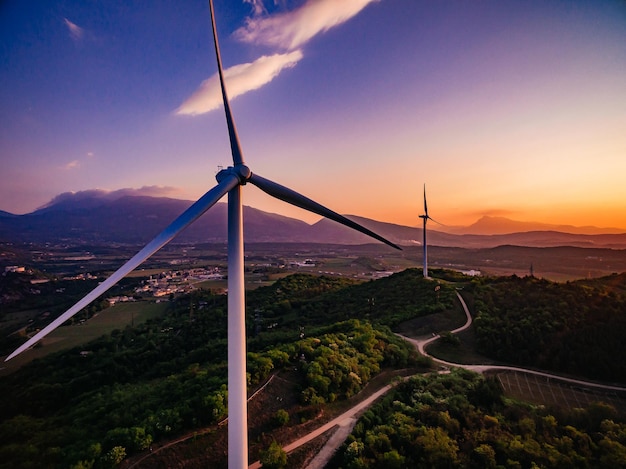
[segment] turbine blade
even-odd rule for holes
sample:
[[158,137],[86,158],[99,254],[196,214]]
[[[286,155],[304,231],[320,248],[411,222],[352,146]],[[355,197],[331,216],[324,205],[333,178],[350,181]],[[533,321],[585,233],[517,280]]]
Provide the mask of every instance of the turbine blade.
[[171,240],[210,208],[230,190],[239,184],[238,178],[234,175],[228,175],[216,186],[210,190],[184,212],[140,251],[110,276],[68,310],[18,348],[4,360],[7,361],[29,348],[88,305],[109,289],[125,276]]
[[286,187],[253,173],[248,181],[268,194],[274,197],[296,206],[330,219],[356,230],[382,242],[396,249],[401,250],[400,247],[372,231],[345,217],[298,193]]
[[428,216],[427,203],[426,198],[426,194],[425,183],[424,185],[424,209],[425,215],[428,219],[429,218]]
[[244,164],[244,159],[235,124],[232,114],[225,86],[222,63],[220,50],[219,46],[215,19],[213,1],[209,0],[213,36],[220,83],[222,96],[226,118],[229,135],[232,156],[234,165],[240,165]]

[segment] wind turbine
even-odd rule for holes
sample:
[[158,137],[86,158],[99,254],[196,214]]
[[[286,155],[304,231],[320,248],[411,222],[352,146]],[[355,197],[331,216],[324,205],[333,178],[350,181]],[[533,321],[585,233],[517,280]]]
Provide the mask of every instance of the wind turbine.
[[428,215],[425,184],[424,185],[424,193],[423,197],[424,201],[424,214],[418,216],[423,219],[423,274],[424,278],[428,278],[428,268],[427,245],[427,231],[426,229],[428,220],[432,220],[436,223],[441,224]]
[[219,78],[233,161],[233,166],[221,170],[216,176],[217,184],[192,205],[133,257],[82,299],[8,356],[5,361],[9,360],[32,346],[96,299],[162,247],[219,201],[224,195],[228,194],[228,369],[228,447],[229,469],[243,469],[248,467],[248,454],[246,380],[245,294],[244,275],[243,226],[241,188],[249,182],[268,194],[293,205],[330,219],[354,229],[398,249],[402,249],[381,236],[312,200],[288,188],[252,172],[245,162],[226,91],[216,27],[213,1],[209,0],[212,28]]

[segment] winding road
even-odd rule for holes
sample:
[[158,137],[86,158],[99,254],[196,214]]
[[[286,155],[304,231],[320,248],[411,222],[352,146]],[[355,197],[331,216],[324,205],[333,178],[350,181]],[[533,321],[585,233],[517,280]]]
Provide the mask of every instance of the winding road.
[[[481,373],[494,370],[501,371],[513,371],[536,375],[574,384],[606,390],[621,391],[626,391],[626,387],[607,385],[581,380],[574,379],[539,371],[517,367],[496,365],[478,364],[468,365],[448,362],[429,355],[425,350],[426,346],[440,338],[439,334],[425,340],[414,339],[397,334],[401,337],[414,345],[420,353],[431,358],[436,363],[447,366],[454,367],[458,367]],[[454,334],[458,333],[467,329],[472,325],[472,318],[468,308],[462,296],[456,290],[456,294],[464,310],[467,319],[464,325],[450,332]]]

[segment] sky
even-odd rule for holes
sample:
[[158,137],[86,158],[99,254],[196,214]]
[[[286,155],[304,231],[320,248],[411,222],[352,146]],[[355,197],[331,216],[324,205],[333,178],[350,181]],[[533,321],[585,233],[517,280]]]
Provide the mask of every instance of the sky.
[[[416,227],[423,209],[422,192],[426,183],[429,215],[447,225],[468,225],[485,215],[546,223],[626,228],[626,2],[622,0],[565,1],[453,0],[215,0],[216,18],[229,96],[245,158],[252,171],[304,194],[338,212]],[[216,78],[216,67],[207,2],[70,0],[39,2],[10,0],[0,3],[0,181],[0,209],[17,214],[30,213],[62,193],[97,189],[195,200],[215,185],[216,171],[232,163],[226,126]],[[244,205],[313,222],[320,218],[272,199],[250,184],[244,188]]]

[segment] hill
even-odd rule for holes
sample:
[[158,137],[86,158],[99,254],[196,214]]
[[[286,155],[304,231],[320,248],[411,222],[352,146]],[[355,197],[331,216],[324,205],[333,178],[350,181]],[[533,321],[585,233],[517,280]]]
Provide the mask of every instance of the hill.
[[581,280],[560,284],[528,276],[524,277],[513,276],[487,280],[483,279],[474,281],[472,291],[475,301],[476,315],[474,325],[476,333],[476,347],[479,352],[492,358],[521,366],[553,371],[608,382],[626,383],[626,367],[622,361],[614,359],[622,354],[623,338],[626,333],[626,274],[621,273],[599,279]]

